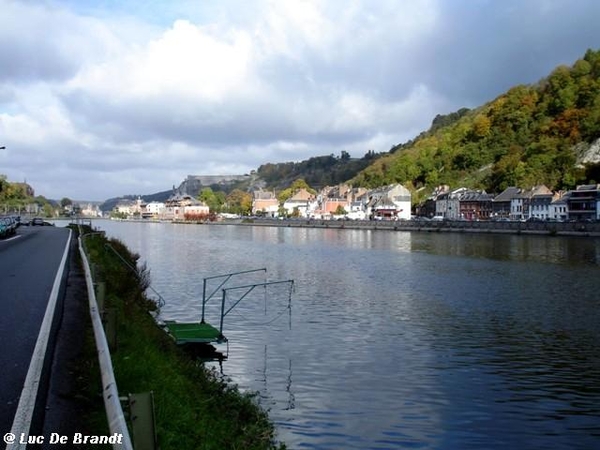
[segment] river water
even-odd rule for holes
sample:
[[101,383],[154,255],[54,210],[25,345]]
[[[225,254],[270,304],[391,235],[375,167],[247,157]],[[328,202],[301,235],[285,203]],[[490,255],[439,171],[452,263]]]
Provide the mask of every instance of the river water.
[[[153,287],[167,300],[161,318],[183,321],[199,321],[204,277],[267,267],[267,271],[241,275],[232,285],[294,279],[292,298],[286,282],[255,289],[225,317],[224,333],[229,339],[229,358],[222,363],[222,373],[243,390],[255,391],[277,428],[277,437],[291,448],[340,449],[600,449],[600,239],[589,238],[396,232],[376,230],[347,230],[97,221],[93,225],[122,240],[149,265]],[[221,290],[207,305],[207,320],[218,326],[216,311],[222,299]],[[235,290],[226,292],[227,307],[232,305],[241,295]]]

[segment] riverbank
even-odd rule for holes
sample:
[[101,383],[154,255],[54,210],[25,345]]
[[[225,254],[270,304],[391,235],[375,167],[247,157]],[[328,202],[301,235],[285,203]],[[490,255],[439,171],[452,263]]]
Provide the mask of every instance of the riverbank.
[[252,226],[314,228],[382,230],[389,231],[474,233],[523,234],[563,236],[600,237],[600,222],[557,222],[481,221],[428,221],[422,220],[400,221],[364,221],[342,220],[286,219],[284,220],[259,218],[261,219],[248,219],[226,220],[209,223],[224,225],[230,224]]
[[[126,267],[115,253],[105,247],[108,242],[130,266],[136,267],[138,256],[133,254],[120,242],[114,239],[109,240],[101,234],[93,234],[84,238],[89,260],[95,267],[95,282],[102,281],[106,283],[105,309],[113,308],[116,313],[116,348],[111,353],[116,380],[120,394],[153,392],[156,429],[157,438],[161,449],[226,449],[230,448],[259,449],[286,448],[274,441],[274,426],[269,420],[267,413],[258,406],[252,393],[242,393],[217,373],[208,369],[200,362],[178,347],[156,323],[150,314],[156,306],[143,295],[149,281],[147,271],[139,270],[137,276]],[[89,380],[87,392],[82,393],[86,398],[99,397],[98,362],[96,357],[88,352],[79,377]],[[103,408],[88,411],[88,422],[97,429],[97,434],[107,434]],[[86,341],[90,341],[91,327],[86,327]],[[100,407],[102,402],[94,402]]]

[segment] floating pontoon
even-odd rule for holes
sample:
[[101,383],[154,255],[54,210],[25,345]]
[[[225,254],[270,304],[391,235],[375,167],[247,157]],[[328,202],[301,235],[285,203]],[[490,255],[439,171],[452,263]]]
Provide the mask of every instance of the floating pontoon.
[[[215,343],[220,344],[229,341],[223,334],[224,318],[249,294],[257,287],[265,287],[271,285],[287,283],[290,284],[290,294],[288,302],[288,308],[291,308],[291,291],[293,287],[294,280],[289,280],[255,283],[238,286],[228,287],[224,287],[226,283],[230,281],[233,276],[262,271],[266,272],[266,268],[262,268],[220,275],[204,278],[203,283],[203,292],[201,318],[200,322],[185,323],[173,321],[165,321],[165,329],[177,344],[208,344]],[[222,293],[219,327],[218,329],[205,321],[205,311],[207,302],[214,297],[220,289]],[[239,296],[227,310],[225,310],[226,299],[229,292],[238,292]],[[207,294],[207,281],[214,279],[222,279],[219,285],[209,294]]]

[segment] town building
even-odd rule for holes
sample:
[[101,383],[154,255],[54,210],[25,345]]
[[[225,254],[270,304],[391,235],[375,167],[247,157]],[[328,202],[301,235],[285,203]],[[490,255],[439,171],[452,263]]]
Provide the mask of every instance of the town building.
[[554,200],[555,196],[547,187],[545,192],[541,192],[535,193],[531,196],[529,208],[529,214],[528,219],[543,220],[550,220],[550,206]]
[[187,194],[183,194],[179,192],[176,192],[165,202],[165,206],[163,214],[161,218],[168,220],[186,220],[186,215],[198,217],[203,216],[208,216],[209,212],[209,208],[205,203],[198,200]]
[[460,213],[460,199],[463,194],[467,192],[467,188],[462,187],[451,191],[445,190],[438,194],[435,201],[435,216],[450,220],[457,220],[461,218]]
[[438,199],[443,200],[443,196],[450,191],[450,187],[447,185],[440,185],[435,188],[430,196],[421,204],[415,207],[415,212],[417,216],[422,217],[429,218],[434,217],[437,213],[437,203]]
[[568,192],[559,192],[554,195],[551,203],[548,208],[548,219],[555,221],[567,221],[569,217],[568,210],[568,199],[570,195],[570,191]]
[[492,213],[492,203],[494,196],[485,192],[485,190],[473,190],[469,189],[462,193],[459,198],[459,219],[472,221],[489,220]]
[[294,195],[284,202],[283,207],[288,215],[308,218],[310,214],[316,207],[316,196],[307,191],[306,189],[302,188],[297,191]]
[[157,219],[161,218],[165,210],[165,203],[163,202],[153,201],[146,204],[146,212],[150,218]]
[[411,192],[406,188],[400,184],[394,184],[371,190],[368,194],[368,202],[366,205],[366,215],[370,218],[381,220],[410,220],[411,216]]
[[278,216],[279,212],[279,202],[276,197],[274,192],[268,191],[258,190],[253,192],[252,215],[260,215],[273,218]]
[[593,184],[591,185],[580,185],[574,190],[570,192],[570,196],[567,200],[569,219],[583,221],[596,220],[600,220],[599,210],[600,196],[600,184]]
[[102,212],[100,209],[98,204],[88,203],[86,204],[79,204],[79,211],[82,216],[87,217],[102,217]]
[[532,216],[532,206],[535,201],[537,218],[543,217],[544,221],[548,216],[549,205],[552,200],[552,192],[544,185],[540,185],[527,189],[518,189],[517,193],[510,198],[510,210],[509,219],[516,221],[521,221],[530,219]]
[[492,211],[491,218],[496,220],[499,219],[509,219],[511,215],[512,209],[512,200],[520,195],[521,189],[513,186],[507,188],[501,193],[494,197],[492,201]]

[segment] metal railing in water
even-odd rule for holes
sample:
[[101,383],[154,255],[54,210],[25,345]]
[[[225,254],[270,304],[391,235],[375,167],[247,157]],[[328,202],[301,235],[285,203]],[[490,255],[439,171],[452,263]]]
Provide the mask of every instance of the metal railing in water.
[[[267,268],[260,268],[258,269],[254,269],[235,272],[207,277],[206,276],[203,280],[202,309],[201,314],[201,323],[205,323],[205,308],[208,301],[228,282],[234,277],[240,275],[248,274],[258,272],[267,272]],[[207,284],[210,280],[214,280],[217,279],[223,279],[219,284],[212,292],[207,295]]]

